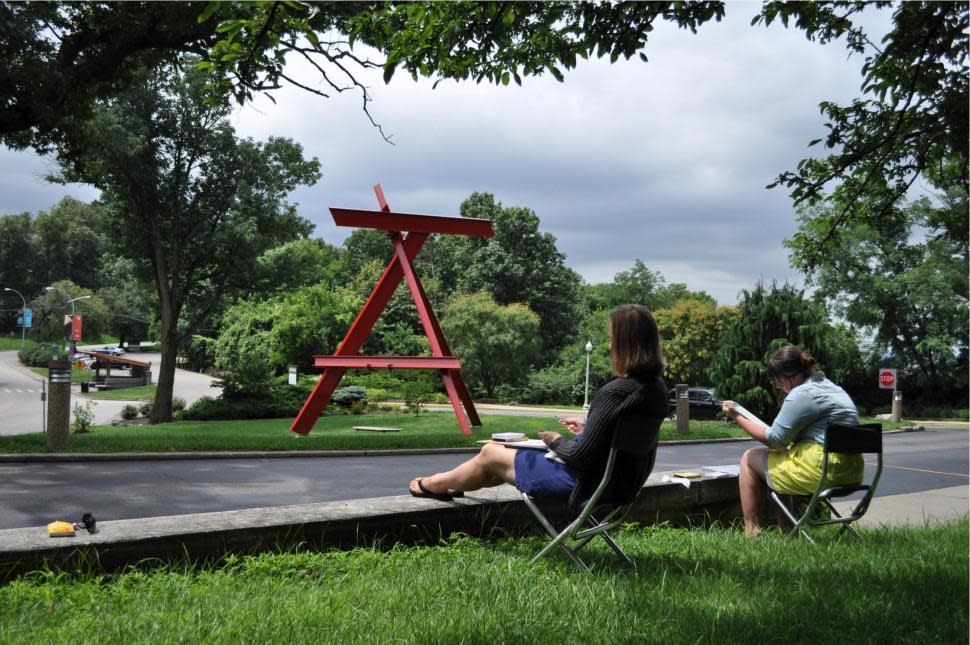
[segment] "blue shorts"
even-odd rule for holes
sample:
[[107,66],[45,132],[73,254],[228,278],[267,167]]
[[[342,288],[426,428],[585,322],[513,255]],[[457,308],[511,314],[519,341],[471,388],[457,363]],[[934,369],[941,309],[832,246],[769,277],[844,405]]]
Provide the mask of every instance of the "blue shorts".
[[519,490],[535,497],[567,497],[573,490],[575,483],[575,478],[563,463],[545,458],[545,452],[537,450],[523,449],[517,449],[514,462],[515,478],[515,486]]

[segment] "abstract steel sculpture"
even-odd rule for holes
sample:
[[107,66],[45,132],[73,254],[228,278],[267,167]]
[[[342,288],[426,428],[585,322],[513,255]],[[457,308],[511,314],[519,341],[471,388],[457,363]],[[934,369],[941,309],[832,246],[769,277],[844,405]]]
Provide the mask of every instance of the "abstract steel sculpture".
[[[291,426],[291,431],[303,435],[308,434],[324,409],[347,368],[435,369],[439,372],[463,433],[471,434],[470,425],[481,426],[481,422],[461,375],[461,364],[451,353],[429,301],[412,263],[430,233],[492,237],[494,233],[490,220],[392,213],[380,187],[378,183],[374,188],[381,211],[329,208],[336,225],[388,230],[395,253],[333,356],[314,356],[314,365],[325,370]],[[402,279],[407,282],[433,356],[365,356],[357,354]]]

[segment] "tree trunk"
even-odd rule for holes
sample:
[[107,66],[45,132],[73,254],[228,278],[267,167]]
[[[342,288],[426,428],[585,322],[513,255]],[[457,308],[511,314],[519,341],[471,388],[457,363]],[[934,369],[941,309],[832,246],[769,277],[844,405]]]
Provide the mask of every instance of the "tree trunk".
[[178,349],[178,331],[177,327],[178,315],[168,298],[162,298],[161,303],[160,331],[161,351],[161,362],[158,373],[156,394],[151,415],[151,423],[158,423],[168,422],[172,420],[172,402],[174,386],[174,379]]

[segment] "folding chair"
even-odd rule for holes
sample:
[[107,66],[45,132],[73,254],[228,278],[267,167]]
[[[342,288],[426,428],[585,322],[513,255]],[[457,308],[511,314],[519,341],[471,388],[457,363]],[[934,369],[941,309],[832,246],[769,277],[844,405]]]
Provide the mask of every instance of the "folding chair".
[[[800,535],[815,544],[804,527],[841,524],[840,535],[847,530],[857,538],[861,537],[850,524],[863,516],[868,508],[878,484],[883,466],[882,435],[881,424],[868,424],[853,426],[830,423],[825,431],[823,461],[820,483],[800,516],[785,504],[780,493],[773,489],[769,491],[770,497],[794,526],[788,535]],[[831,453],[856,454],[877,454],[877,468],[870,482],[848,485],[825,486],[825,480]],[[841,516],[831,502],[832,498],[844,497],[861,491],[866,493],[848,516]],[[830,517],[817,517],[816,512],[825,509],[830,513]]]
[[[661,420],[639,421],[626,419],[618,422],[612,441],[603,477],[591,496],[578,504],[579,514],[563,531],[557,531],[536,504],[534,499],[526,493],[522,493],[522,499],[540,524],[553,539],[532,559],[533,563],[557,546],[563,549],[579,567],[589,572],[589,568],[577,553],[598,534],[628,566],[635,569],[635,564],[613,540],[608,531],[621,524],[654,467]],[[599,520],[593,515],[594,511],[607,513]]]

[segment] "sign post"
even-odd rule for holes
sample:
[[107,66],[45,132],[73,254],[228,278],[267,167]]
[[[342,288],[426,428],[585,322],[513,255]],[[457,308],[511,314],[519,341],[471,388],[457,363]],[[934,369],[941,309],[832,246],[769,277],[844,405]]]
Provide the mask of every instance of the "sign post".
[[893,390],[891,410],[891,420],[897,422],[901,420],[902,416],[902,392],[897,389],[897,370],[894,368],[880,368],[878,373],[879,389],[889,389]]

